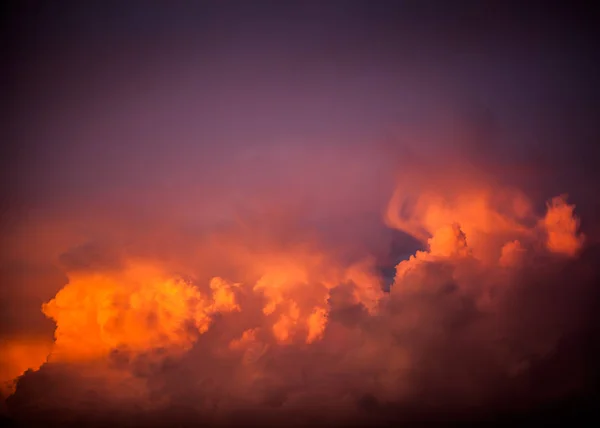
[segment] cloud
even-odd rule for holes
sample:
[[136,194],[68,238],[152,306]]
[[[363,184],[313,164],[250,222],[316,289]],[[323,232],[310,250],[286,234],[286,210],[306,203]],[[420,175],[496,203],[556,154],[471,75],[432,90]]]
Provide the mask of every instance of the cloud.
[[[510,397],[525,397],[531,401],[547,399],[550,392],[525,383],[528,376],[540,371],[560,353],[564,342],[586,324],[584,303],[594,278],[589,276],[585,248],[557,252],[557,242],[582,245],[573,208],[560,199],[553,199],[546,214],[536,214],[524,194],[481,182],[445,193],[424,193],[402,218],[394,217],[394,210],[403,210],[401,191],[396,190],[384,215],[388,223],[422,240],[422,248],[396,266],[396,276],[389,292],[383,292],[383,280],[373,258],[351,258],[318,236],[295,244],[271,237],[261,229],[244,223],[216,229],[189,247],[194,257],[134,256],[131,249],[114,259],[103,257],[111,252],[99,246],[79,246],[60,259],[67,270],[68,284],[40,308],[56,324],[55,339],[44,360],[33,363],[18,359],[29,370],[17,380],[17,388],[6,402],[11,416],[26,422],[37,420],[122,423],[138,418],[148,425],[162,425],[178,419],[226,426],[254,420],[276,424],[294,417],[299,422],[328,421],[332,423],[401,421],[429,408],[460,413],[474,407],[493,409],[511,408]],[[555,398],[582,389],[583,380],[575,362],[562,369],[574,372],[574,382],[560,386],[559,377],[547,373]],[[286,233],[301,237],[288,222]],[[435,182],[425,173],[422,179],[426,186]],[[576,278],[576,288],[566,286],[571,278]],[[583,358],[583,353],[573,352],[572,358]],[[217,261],[202,266],[202,260]]]
[[[447,38],[439,49],[425,52],[386,39],[381,51],[363,46],[362,36],[342,44],[328,24],[319,27],[334,36],[327,45],[312,26],[307,35],[325,59],[314,58],[304,36],[276,39],[268,29],[257,42],[245,31],[235,37],[210,14],[218,28],[190,25],[219,39],[200,53],[191,45],[149,58],[143,49],[109,49],[111,59],[78,61],[94,49],[81,38],[81,52],[59,49],[39,60],[16,67],[33,95],[17,106],[18,140],[24,147],[17,175],[20,206],[11,208],[11,227],[4,227],[0,261],[0,358],[3,412],[22,425],[100,426],[389,425],[486,419],[589,395],[597,380],[598,248],[593,181],[578,171],[577,155],[593,159],[581,146],[565,154],[557,146],[587,133],[563,88],[589,95],[580,78],[564,79],[546,65],[564,59],[523,62],[521,47],[537,45],[531,40],[496,57],[473,55],[449,59],[448,41],[455,47],[482,42],[476,37]],[[386,8],[367,16],[385,20],[376,32],[387,35],[396,26]],[[472,104],[483,104],[484,115],[462,116]],[[364,34],[361,23],[347,25],[352,34]],[[550,103],[555,120],[549,121],[543,111]],[[544,42],[542,50],[566,45]],[[453,16],[445,25],[463,27]],[[427,47],[434,44],[424,26]],[[369,59],[355,57],[356,48]]]

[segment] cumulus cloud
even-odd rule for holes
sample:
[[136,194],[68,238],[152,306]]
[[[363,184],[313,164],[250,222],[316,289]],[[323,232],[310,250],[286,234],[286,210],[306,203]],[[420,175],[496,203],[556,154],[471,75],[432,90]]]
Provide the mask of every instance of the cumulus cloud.
[[[409,194],[401,177],[381,220],[421,241],[420,248],[397,264],[389,293],[374,258],[357,251],[352,258],[324,235],[303,235],[303,228],[279,217],[272,224],[280,229],[262,228],[261,221],[236,223],[210,230],[206,236],[185,246],[180,258],[130,248],[115,252],[98,245],[76,246],[59,258],[69,282],[39,309],[56,325],[53,343],[13,342],[4,357],[18,361],[2,376],[13,385],[6,402],[11,416],[24,421],[46,420],[69,423],[142,421],[149,426],[181,420],[227,426],[255,420],[275,424],[292,419],[301,423],[324,420],[332,423],[400,421],[422,408],[456,412],[474,407],[504,408],[512,396],[541,401],[545,394],[524,380],[556,355],[563,340],[585,323],[578,313],[591,282],[578,255],[584,250],[574,206],[561,197],[550,200],[546,213],[537,213],[524,193],[480,179],[439,182],[433,174],[413,172]],[[582,387],[579,378],[568,385],[553,382],[557,397]],[[577,276],[577,286],[566,291],[569,276]],[[296,237],[293,242],[280,238],[287,235]],[[18,357],[28,350],[30,359]]]

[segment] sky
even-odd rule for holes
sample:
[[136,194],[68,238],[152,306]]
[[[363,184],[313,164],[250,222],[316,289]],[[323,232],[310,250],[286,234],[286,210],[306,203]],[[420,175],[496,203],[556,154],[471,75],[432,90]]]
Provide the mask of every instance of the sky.
[[370,426],[396,424],[573,420],[593,414],[598,395],[598,271],[600,192],[598,49],[594,46],[596,14],[578,2],[377,1],[272,2],[23,1],[4,4],[3,119],[0,270],[0,417],[16,426],[95,425],[191,426],[290,425]]

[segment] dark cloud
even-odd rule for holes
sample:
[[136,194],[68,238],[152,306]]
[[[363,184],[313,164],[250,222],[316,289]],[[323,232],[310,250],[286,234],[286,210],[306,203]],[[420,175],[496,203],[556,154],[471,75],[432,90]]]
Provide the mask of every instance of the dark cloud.
[[[450,418],[463,421],[506,417],[519,418],[523,409],[563,402],[593,388],[598,376],[594,356],[598,353],[593,321],[596,316],[598,274],[593,266],[598,248],[590,248],[576,261],[556,263],[553,270],[525,267],[516,283],[501,300],[497,316],[479,311],[471,297],[461,296],[456,286],[448,282],[453,270],[448,266],[429,266],[427,277],[436,279],[418,294],[394,300],[383,317],[374,320],[358,308],[340,304],[342,286],[331,297],[333,308],[325,340],[314,347],[269,348],[253,363],[264,375],[249,385],[247,395],[238,396],[242,372],[238,358],[218,354],[218,345],[229,330],[218,326],[200,338],[194,349],[182,359],[172,359],[158,350],[132,358],[116,350],[113,359],[115,365],[133,374],[133,378],[109,379],[100,373],[82,379],[80,370],[68,365],[48,364],[36,372],[28,372],[20,379],[17,392],[7,400],[12,415],[24,421],[62,421],[68,418],[74,423],[111,421],[121,423],[131,420],[150,425],[168,425],[174,420],[230,424],[285,419],[307,422],[324,418],[341,423],[381,423],[427,421],[443,424]],[[404,348],[412,354],[410,369],[400,375],[387,398],[368,391],[388,377],[399,374],[389,366]],[[147,383],[156,403],[167,397],[173,403],[151,413],[136,406],[147,405],[133,389],[137,382]],[[329,347],[344,335],[356,345],[343,344],[340,353]],[[413,313],[422,316],[417,324],[407,325]],[[332,405],[345,411],[328,416]],[[403,395],[403,389],[408,387],[409,395]]]

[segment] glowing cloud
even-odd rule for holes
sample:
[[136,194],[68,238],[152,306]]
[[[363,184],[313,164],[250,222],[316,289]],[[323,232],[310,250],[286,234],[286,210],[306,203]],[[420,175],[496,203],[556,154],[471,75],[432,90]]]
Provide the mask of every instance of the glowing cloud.
[[112,350],[121,347],[137,352],[155,348],[166,348],[176,352],[189,349],[198,335],[207,331],[211,322],[211,314],[239,310],[231,286],[218,277],[211,281],[212,297],[204,296],[195,286],[180,279],[168,276],[157,268],[134,264],[122,272],[84,273],[71,275],[69,282],[54,298],[43,306],[43,312],[56,322],[55,343],[51,356],[52,361],[86,360],[102,357]]
[[568,256],[573,256],[579,251],[583,244],[584,240],[584,236],[578,232],[580,221],[574,214],[575,206],[567,204],[566,199],[566,194],[562,196],[556,197],[547,203],[547,213],[542,221],[547,233],[547,239],[546,243],[547,247],[550,251]]
[[46,362],[47,357],[52,347],[52,342],[42,338],[32,338],[28,339],[22,338],[4,340],[0,345],[0,392],[4,395],[9,395],[14,392],[16,378],[30,369],[35,370],[39,369],[42,364]]

